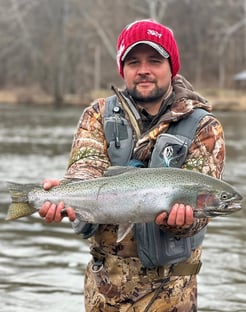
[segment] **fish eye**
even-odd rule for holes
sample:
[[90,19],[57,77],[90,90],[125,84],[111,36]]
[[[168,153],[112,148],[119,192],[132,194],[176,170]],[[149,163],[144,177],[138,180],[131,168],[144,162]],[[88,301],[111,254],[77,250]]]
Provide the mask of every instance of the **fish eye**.
[[225,200],[229,199],[229,197],[227,193],[226,192],[222,192],[221,195],[221,200]]

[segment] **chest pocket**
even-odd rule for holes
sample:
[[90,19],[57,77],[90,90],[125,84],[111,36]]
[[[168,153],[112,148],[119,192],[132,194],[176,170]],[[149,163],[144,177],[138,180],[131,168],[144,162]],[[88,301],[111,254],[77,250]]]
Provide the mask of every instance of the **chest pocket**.
[[128,164],[130,160],[132,152],[134,142],[133,137],[133,133],[132,129],[129,125],[128,121],[123,117],[118,114],[113,115],[115,116],[104,117],[104,130],[107,141],[108,147],[107,151],[112,165],[119,165],[123,166]]
[[159,135],[156,142],[151,158],[150,162],[149,167],[173,167],[180,168],[183,164],[185,160],[188,153],[188,149],[191,143],[191,141],[189,138],[178,135],[173,135],[168,133],[164,133]]

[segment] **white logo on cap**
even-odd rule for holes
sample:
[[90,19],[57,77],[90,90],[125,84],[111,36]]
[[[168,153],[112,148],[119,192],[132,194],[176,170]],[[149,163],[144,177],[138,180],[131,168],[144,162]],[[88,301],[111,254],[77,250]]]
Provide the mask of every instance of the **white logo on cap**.
[[117,64],[119,69],[120,67],[120,65],[121,59],[120,59],[122,55],[121,55],[125,48],[125,45],[122,43],[119,48],[117,52]]
[[162,34],[154,30],[150,29],[148,29],[147,34],[155,36],[159,38],[161,38]]

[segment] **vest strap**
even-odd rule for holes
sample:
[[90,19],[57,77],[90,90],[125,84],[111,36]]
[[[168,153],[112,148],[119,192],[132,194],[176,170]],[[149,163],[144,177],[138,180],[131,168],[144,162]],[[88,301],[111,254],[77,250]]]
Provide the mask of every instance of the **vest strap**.
[[125,273],[132,277],[135,275],[137,266],[138,275],[141,275],[140,279],[146,282],[150,281],[153,279],[161,279],[170,276],[185,276],[194,275],[198,274],[202,266],[202,262],[200,261],[193,263],[185,263],[185,262],[162,266],[157,266],[149,268],[144,267],[139,258],[135,257],[129,257],[125,258],[117,255],[110,254],[105,251],[99,247],[95,247],[90,251],[94,259],[94,265],[99,261],[102,267],[106,258],[112,263],[119,265],[120,262],[129,264],[125,267],[124,265],[125,271],[127,267],[130,271]]
[[182,263],[174,265],[173,264],[173,268],[171,270],[171,275],[181,276],[190,275],[194,275],[198,274],[201,268],[202,264],[202,262],[200,261],[196,263]]

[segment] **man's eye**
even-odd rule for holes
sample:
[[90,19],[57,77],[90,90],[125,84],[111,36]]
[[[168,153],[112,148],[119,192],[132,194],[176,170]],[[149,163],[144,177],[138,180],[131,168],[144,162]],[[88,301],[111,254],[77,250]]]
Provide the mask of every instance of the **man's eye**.
[[130,60],[132,61],[128,61],[127,64],[130,65],[134,65],[138,63],[138,61],[136,60]]
[[151,59],[150,62],[153,63],[158,63],[159,64],[161,62],[160,59]]

